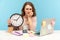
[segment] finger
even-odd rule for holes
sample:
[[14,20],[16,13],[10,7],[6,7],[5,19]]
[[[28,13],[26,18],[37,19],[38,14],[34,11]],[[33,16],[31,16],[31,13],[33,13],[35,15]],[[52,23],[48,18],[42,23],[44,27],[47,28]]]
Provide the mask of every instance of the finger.
[[30,15],[31,17],[33,14],[33,12],[31,12]]

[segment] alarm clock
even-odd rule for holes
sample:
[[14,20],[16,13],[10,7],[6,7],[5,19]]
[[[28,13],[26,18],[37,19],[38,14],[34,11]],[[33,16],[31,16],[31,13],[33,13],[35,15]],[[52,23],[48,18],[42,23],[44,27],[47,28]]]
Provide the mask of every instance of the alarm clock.
[[22,27],[22,25],[24,21],[22,16],[20,15],[22,14],[14,13],[16,14],[12,14],[10,18],[11,22],[11,24],[14,28],[14,30],[18,30],[21,25]]

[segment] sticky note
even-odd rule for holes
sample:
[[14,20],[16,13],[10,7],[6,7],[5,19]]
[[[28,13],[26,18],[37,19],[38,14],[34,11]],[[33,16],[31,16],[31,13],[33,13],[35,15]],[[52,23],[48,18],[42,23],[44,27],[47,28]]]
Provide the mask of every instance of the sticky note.
[[46,21],[43,21],[42,24],[43,27],[47,26],[46,25]]
[[50,29],[51,31],[52,27],[51,24],[50,24],[47,26],[49,31]]

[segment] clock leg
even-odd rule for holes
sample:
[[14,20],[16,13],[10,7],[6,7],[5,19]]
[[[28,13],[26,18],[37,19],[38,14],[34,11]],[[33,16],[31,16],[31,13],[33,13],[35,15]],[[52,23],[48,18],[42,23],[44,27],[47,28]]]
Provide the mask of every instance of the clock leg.
[[13,30],[19,30],[19,27],[14,27]]
[[21,26],[20,25],[19,30],[23,30],[23,27]]

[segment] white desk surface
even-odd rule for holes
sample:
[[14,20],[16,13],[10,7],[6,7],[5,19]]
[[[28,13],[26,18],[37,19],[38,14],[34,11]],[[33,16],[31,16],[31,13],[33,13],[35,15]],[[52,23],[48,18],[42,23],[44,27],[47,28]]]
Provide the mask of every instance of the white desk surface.
[[40,36],[28,37],[30,36],[27,37],[23,36],[19,36],[13,35],[9,33],[4,30],[0,30],[0,40],[60,40],[60,30],[55,30],[54,33],[48,35],[42,36],[38,37]]

